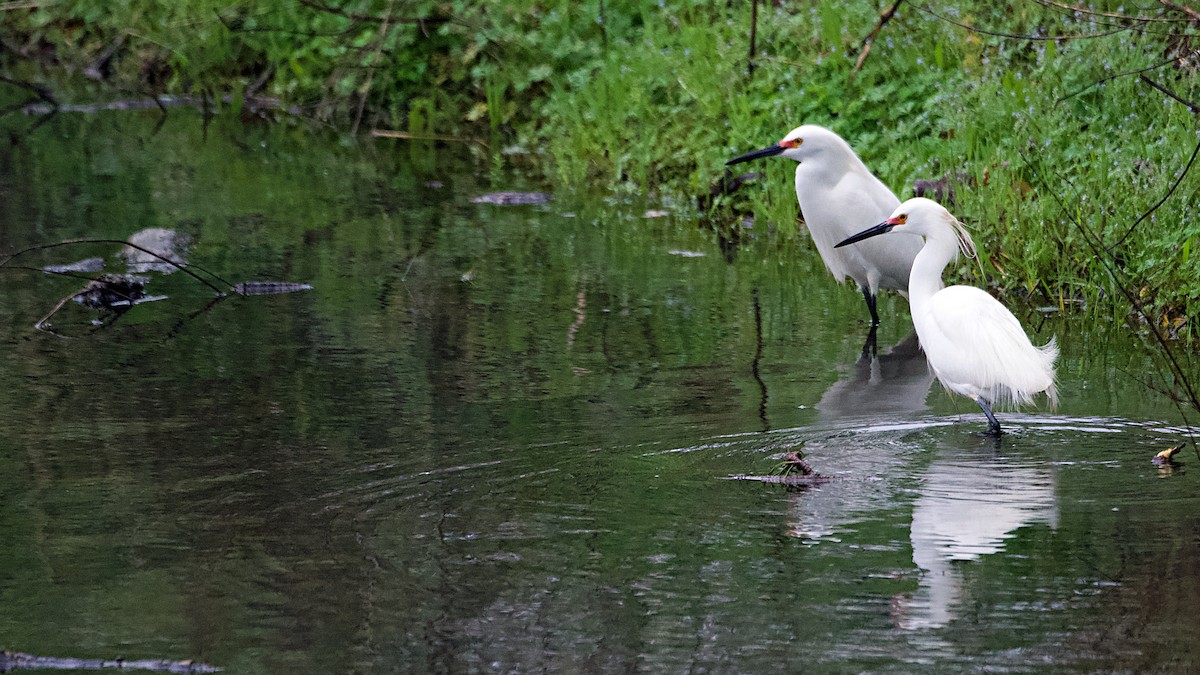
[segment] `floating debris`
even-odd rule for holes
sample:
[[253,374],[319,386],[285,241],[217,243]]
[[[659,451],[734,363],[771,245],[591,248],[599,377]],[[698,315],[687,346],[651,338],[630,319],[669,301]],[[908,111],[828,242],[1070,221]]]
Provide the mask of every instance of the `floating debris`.
[[82,305],[95,309],[128,308],[146,299],[145,286],[149,279],[138,275],[104,274],[88,282],[83,289],[74,294],[74,300]]
[[786,476],[821,477],[803,458],[803,452],[797,451],[788,451],[783,454],[783,461],[773,470],[772,474]]
[[504,206],[519,205],[532,205],[548,203],[552,199],[549,194],[537,192],[496,192],[478,196],[471,199],[471,203],[485,203]]
[[758,475],[736,474],[728,476],[727,480],[742,480],[793,486],[803,486],[823,483],[833,479],[817,472],[803,459],[803,453],[799,451],[787,451],[782,454],[782,462],[772,469],[770,475]]
[[689,258],[705,257],[707,253],[694,251],[677,249],[668,250],[668,254]]
[[731,474],[724,479],[729,480],[733,480],[750,481],[771,484],[781,484],[791,486],[804,486],[824,483],[833,479],[830,477],[818,474],[808,475],[761,475],[739,474]]
[[1181,443],[1158,452],[1152,459],[1152,463],[1157,466],[1161,466],[1171,464],[1177,464],[1172,458],[1185,447],[1186,443]]
[[308,290],[313,288],[310,284],[291,282],[263,281],[249,281],[236,284],[231,288],[234,293],[245,296],[276,295]]
[[41,269],[48,273],[62,274],[69,273],[91,273],[100,271],[104,269],[106,264],[104,259],[100,257],[91,257],[76,262],[59,265],[47,265]]

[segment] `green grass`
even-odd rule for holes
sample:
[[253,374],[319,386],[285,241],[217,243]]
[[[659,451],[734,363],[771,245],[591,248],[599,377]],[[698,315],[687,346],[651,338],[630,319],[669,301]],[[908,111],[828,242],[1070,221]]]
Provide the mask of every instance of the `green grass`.
[[[1,34],[6,72],[33,78],[47,61],[78,74],[116,44],[106,86],[128,92],[203,93],[215,98],[255,87],[342,128],[390,127],[422,135],[464,135],[489,140],[493,168],[509,161],[543,173],[566,188],[643,195],[684,209],[719,180],[732,155],[768,144],[802,123],[825,124],[844,136],[900,197],[910,196],[913,179],[965,174],[953,211],[969,225],[981,253],[982,268],[961,264],[956,273],[969,281],[1063,305],[1070,299],[1102,319],[1127,315],[1130,309],[1075,220],[1112,245],[1169,190],[1197,143],[1196,114],[1127,72],[1148,68],[1200,48],[1200,29],[1183,21],[1185,15],[1154,5],[1136,10],[1161,20],[1133,25],[1096,14],[1067,12],[1026,0],[1004,3],[970,0],[936,4],[936,11],[959,24],[1012,35],[1101,35],[1084,40],[1036,40],[1002,37],[957,26],[906,2],[880,34],[860,73],[852,72],[862,39],[876,22],[880,1],[760,3],[756,68],[747,69],[750,3],[703,0],[527,0],[471,2],[352,0],[336,5],[280,0],[258,3],[106,2],[73,0],[6,12]],[[1200,309],[1199,225],[1191,214],[1200,190],[1200,174],[1189,174],[1166,202],[1113,251],[1123,284],[1136,289],[1154,316],[1189,337],[1196,337],[1186,320]],[[788,161],[763,161],[764,180],[704,206],[714,229],[732,229],[745,212],[777,237],[800,237]],[[1189,101],[1200,100],[1197,58],[1150,71],[1148,75]],[[1088,2],[1098,12],[1126,12],[1118,2]],[[81,97],[99,97],[91,83]],[[1135,27],[1114,33],[1114,23]]]

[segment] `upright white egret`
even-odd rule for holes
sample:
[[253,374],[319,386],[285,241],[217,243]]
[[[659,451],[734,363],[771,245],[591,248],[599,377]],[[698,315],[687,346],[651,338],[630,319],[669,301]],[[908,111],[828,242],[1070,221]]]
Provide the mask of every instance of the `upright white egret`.
[[925,237],[925,242],[913,263],[908,289],[911,312],[916,331],[931,368],[946,389],[974,400],[988,417],[990,434],[999,435],[1002,430],[990,407],[995,402],[1011,404],[1030,403],[1036,394],[1045,390],[1052,405],[1056,402],[1054,363],[1059,353],[1053,338],[1043,347],[1034,347],[1013,314],[991,295],[976,287],[957,285],[943,288],[941,275],[946,265],[955,258],[960,248],[966,255],[974,255],[974,244],[962,224],[937,202],[919,197],[904,202],[883,222],[846,239],[835,246],[840,247],[891,232]]
[[776,144],[729,160],[727,166],[763,157],[780,156],[799,162],[795,176],[795,188],[802,216],[817,249],[827,269],[839,282],[849,276],[858,284],[870,312],[873,326],[879,323],[876,305],[876,296],[880,287],[907,291],[912,262],[920,248],[919,241],[872,242],[844,251],[835,250],[835,243],[885,218],[900,202],[890,189],[871,173],[845,140],[829,129],[815,125],[805,125],[794,129]]

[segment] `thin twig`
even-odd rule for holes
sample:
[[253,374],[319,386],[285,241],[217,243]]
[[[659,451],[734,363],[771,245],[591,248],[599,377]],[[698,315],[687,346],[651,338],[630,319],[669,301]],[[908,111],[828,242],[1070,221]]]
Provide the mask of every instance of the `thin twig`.
[[370,58],[367,80],[363,87],[357,112],[351,130],[351,135],[357,135],[363,117],[368,96],[373,82],[375,71],[374,67],[384,46],[387,33],[391,25],[390,20],[395,0],[389,0],[385,20],[380,23],[379,30],[375,42],[375,48]]
[[894,2],[880,14],[878,21],[872,30],[863,41],[858,58],[854,67],[851,73],[857,73],[861,68],[865,60],[870,52],[874,41],[880,32],[884,27],[893,17],[897,10],[904,0],[894,0]]
[[57,108],[59,103],[54,95],[49,88],[41,84],[0,75],[0,83],[5,83],[25,89],[31,92],[41,100],[49,105],[53,108]]
[[[1195,410],[1200,411],[1200,397],[1192,386],[1185,371],[1170,347],[1169,339],[1161,332],[1156,322],[1139,299],[1123,280],[1121,273],[1114,265],[1110,255],[1104,248],[1096,235],[1080,221],[1066,205],[1056,190],[1047,190],[1067,219],[1074,224],[1093,253],[1113,280],[1117,288],[1148,327],[1155,341],[1159,346],[1173,376],[1187,395],[1188,402]],[[1032,167],[1038,166],[1023,149],[1022,155],[1026,163]],[[1077,191],[1073,184],[1067,179],[1058,175],[1058,179]],[[1055,175],[1052,171],[1046,170],[1046,175]]]
[[758,12],[758,0],[752,0],[751,15],[751,23],[749,39],[748,62],[748,74],[752,77],[755,67],[756,47]]
[[1069,94],[1063,96],[1056,100],[1056,104],[1060,103],[1065,100],[1071,98],[1099,85],[1118,78],[1139,74],[1159,69],[1171,64],[1200,54],[1200,49],[1192,51],[1185,55],[1181,56],[1174,56],[1162,62],[1140,69],[1113,74],[1100,79]]
[[424,32],[425,23],[441,23],[449,21],[450,17],[441,16],[419,17],[404,17],[378,16],[349,12],[333,6],[319,0],[300,0],[301,4],[320,11],[333,14],[358,21],[364,21],[378,23],[399,23],[418,24]]
[[1200,143],[1198,143],[1185,167],[1165,194],[1147,211],[1138,218],[1117,241],[1110,245],[1105,250],[1110,252],[1125,241],[1139,224],[1157,210],[1174,192],[1192,167],[1200,153]]
[[1051,35],[1015,34],[978,28],[956,21],[938,13],[923,5],[912,3],[914,7],[940,20],[971,32],[999,37],[1037,41],[1052,41],[1065,40],[1088,39],[1110,36],[1125,31],[1132,30],[1132,26],[1120,27],[1114,30],[1094,33],[1076,34]]
[[1185,105],[1194,113],[1200,113],[1200,105],[1188,101],[1179,96],[1162,85],[1160,85],[1143,74],[1138,76],[1140,79],[1171,98]]
[[5,11],[27,9],[35,9],[40,7],[53,1],[54,0],[15,0],[13,1],[0,3],[0,11]]

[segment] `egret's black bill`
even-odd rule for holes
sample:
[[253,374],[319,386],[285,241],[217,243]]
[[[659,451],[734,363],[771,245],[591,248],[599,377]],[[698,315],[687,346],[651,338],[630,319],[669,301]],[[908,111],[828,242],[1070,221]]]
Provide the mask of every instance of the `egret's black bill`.
[[727,167],[728,166],[765,157],[770,157],[778,155],[787,149],[780,145],[776,144],[771,146],[742,155],[726,162]]
[[868,238],[887,233],[895,227],[895,223],[886,221],[852,236],[835,245],[835,248],[844,246],[864,240]]

